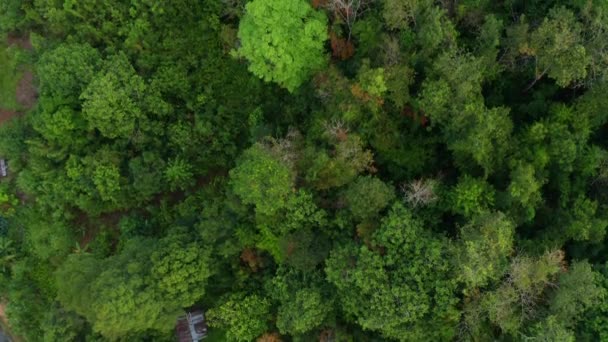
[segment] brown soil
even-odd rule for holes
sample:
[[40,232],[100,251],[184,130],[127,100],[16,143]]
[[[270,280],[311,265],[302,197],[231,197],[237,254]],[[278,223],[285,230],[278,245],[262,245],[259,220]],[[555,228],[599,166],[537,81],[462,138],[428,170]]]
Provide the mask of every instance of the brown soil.
[[25,192],[17,191],[16,194],[16,196],[20,199],[23,204],[27,203],[29,199],[29,197]]
[[10,335],[10,331],[7,331],[9,327],[8,322],[8,317],[6,317],[6,311],[5,313],[6,306],[6,302],[0,302],[0,330],[3,334],[13,338],[14,341],[21,341]]
[[98,232],[97,230],[87,229],[84,233],[83,237],[80,239],[79,244],[80,248],[84,250],[93,240],[97,234]]
[[9,110],[0,109],[0,124],[4,123],[3,122],[8,120],[17,115],[18,115],[18,112]]
[[199,177],[196,182],[196,189],[201,188],[206,186],[210,184],[215,178],[220,177],[225,177],[228,175],[228,171],[223,169],[216,169],[215,170],[211,170],[208,174]]
[[85,248],[93,240],[95,236],[98,232],[98,229],[88,229],[88,216],[83,212],[79,211],[77,215],[72,222],[74,227],[78,227],[82,228],[82,236],[79,240],[79,244],[80,248]]
[[[15,89],[16,99],[20,107],[25,110],[31,109],[35,105],[37,98],[37,91],[34,85],[34,76],[31,70],[25,70]],[[10,46],[15,46],[27,50],[32,50],[32,45],[28,36],[22,36],[11,32],[7,37],[7,44]],[[22,114],[18,111],[4,109],[0,108],[0,124],[8,120],[17,115]]]
[[29,51],[33,49],[33,47],[29,38],[29,35],[25,36],[20,35],[15,33],[9,33],[7,37],[7,44],[10,46],[18,46],[18,47]]
[[36,102],[37,96],[37,91],[33,84],[33,74],[30,70],[26,70],[17,85],[16,89],[16,93],[17,101],[19,105],[26,109],[31,109]]
[[79,245],[81,249],[85,249],[96,237],[103,229],[112,231],[115,238],[116,238],[112,247],[116,247],[120,233],[118,225],[122,217],[128,213],[124,210],[118,210],[113,212],[102,214],[98,217],[89,217],[86,213],[78,211],[79,213],[73,222],[75,227],[79,227],[83,228],[82,232],[82,236],[79,240]]
[[12,341],[16,342],[20,342],[23,341],[19,338],[15,336],[11,335],[10,330],[8,319],[5,312],[6,304],[7,303],[3,301],[1,302],[0,303],[0,327],[1,327],[0,331],[2,331],[4,335],[8,335],[8,337],[10,337]]

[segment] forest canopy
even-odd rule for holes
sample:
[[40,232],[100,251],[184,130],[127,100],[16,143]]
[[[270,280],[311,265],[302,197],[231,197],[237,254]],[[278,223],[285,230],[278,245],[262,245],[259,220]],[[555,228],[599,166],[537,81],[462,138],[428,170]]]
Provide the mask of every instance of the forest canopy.
[[176,341],[176,322],[192,309],[204,310],[210,341],[320,341],[608,341],[608,2],[591,0],[498,1],[478,0],[105,0],[0,0],[0,327],[19,341]]

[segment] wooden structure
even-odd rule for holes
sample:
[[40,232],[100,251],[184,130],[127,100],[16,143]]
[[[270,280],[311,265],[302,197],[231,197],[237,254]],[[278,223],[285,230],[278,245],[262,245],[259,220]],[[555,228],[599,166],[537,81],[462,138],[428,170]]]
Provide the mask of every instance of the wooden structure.
[[205,319],[204,312],[201,310],[191,310],[186,313],[186,315],[179,318],[176,324],[176,334],[178,342],[199,342],[207,336],[207,325]]

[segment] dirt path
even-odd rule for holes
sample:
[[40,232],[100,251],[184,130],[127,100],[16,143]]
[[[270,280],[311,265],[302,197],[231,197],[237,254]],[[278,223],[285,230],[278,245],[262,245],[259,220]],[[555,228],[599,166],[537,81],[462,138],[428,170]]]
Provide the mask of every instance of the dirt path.
[[[34,76],[31,70],[27,69],[26,68],[16,86],[15,93],[16,99],[18,104],[21,108],[21,110],[11,110],[0,108],[0,124],[34,107],[38,95],[37,90],[34,85]],[[32,45],[29,36],[19,36],[15,34],[9,34],[6,41],[8,46],[15,46],[28,51],[32,50]]]
[[2,302],[0,302],[0,337],[3,337],[6,335],[10,336],[10,333],[6,330],[8,330],[8,321],[5,312],[6,303]]
[[18,46],[18,47],[29,51],[33,49],[29,35],[25,36],[23,36],[13,33],[9,33],[7,37],[7,45],[10,46]]
[[9,110],[0,109],[0,124],[1,124],[6,121],[15,116],[18,115],[18,112]]
[[31,109],[35,105],[37,98],[37,91],[33,84],[34,78],[32,71],[26,70],[23,74],[17,85],[16,90],[16,96],[18,104],[23,108],[27,110]]

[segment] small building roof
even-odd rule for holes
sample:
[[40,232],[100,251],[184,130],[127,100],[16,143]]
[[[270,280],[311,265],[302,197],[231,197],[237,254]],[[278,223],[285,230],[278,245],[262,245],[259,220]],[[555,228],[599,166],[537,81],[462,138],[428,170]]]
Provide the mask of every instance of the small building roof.
[[207,325],[205,319],[204,312],[201,310],[193,310],[186,313],[186,315],[179,318],[176,324],[176,330],[177,340],[180,342],[199,342],[207,336]]
[[2,177],[6,177],[8,173],[7,170],[7,164],[5,160],[6,159],[0,159],[0,176]]

